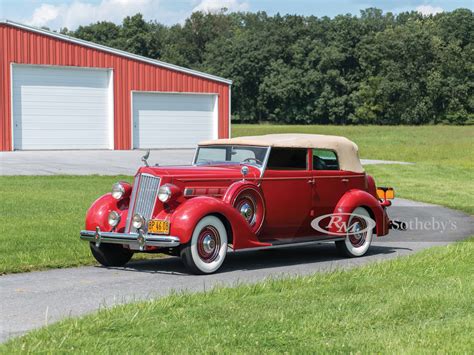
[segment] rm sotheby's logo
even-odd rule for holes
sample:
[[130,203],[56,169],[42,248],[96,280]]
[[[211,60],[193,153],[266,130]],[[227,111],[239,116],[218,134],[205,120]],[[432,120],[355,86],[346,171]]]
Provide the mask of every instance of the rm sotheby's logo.
[[312,228],[319,232],[330,235],[337,236],[344,236],[355,235],[366,232],[374,228],[376,225],[375,221],[368,216],[350,213],[334,213],[330,214],[322,215],[314,219],[311,223]]

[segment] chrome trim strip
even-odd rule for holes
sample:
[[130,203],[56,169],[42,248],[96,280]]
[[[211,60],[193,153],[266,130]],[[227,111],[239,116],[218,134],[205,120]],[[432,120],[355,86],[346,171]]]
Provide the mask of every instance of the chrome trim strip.
[[268,162],[272,147],[270,146],[269,145],[266,156],[260,171],[261,171],[260,179],[262,179],[266,170],[266,169]]
[[125,230],[128,232],[130,231],[132,215],[134,210],[136,198],[137,191],[138,189],[138,185],[140,184],[141,174],[135,177],[135,180],[133,184],[132,193],[130,199],[130,203],[128,211]]
[[144,234],[140,231],[139,233],[120,233],[95,231],[82,230],[80,233],[80,239],[87,241],[94,242],[99,245],[103,243],[110,244],[132,244],[140,247],[140,250],[144,250],[145,246],[168,247],[176,247],[180,245],[180,238],[173,236],[152,235]]

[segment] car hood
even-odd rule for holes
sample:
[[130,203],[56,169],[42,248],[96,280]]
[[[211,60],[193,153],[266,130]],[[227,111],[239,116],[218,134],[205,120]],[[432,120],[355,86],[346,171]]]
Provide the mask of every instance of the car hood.
[[[145,173],[162,177],[166,176],[175,179],[182,180],[186,180],[194,178],[210,178],[208,179],[217,178],[221,179],[224,178],[235,179],[242,178],[241,170],[243,165],[237,164],[233,165],[216,165],[208,166],[210,165],[202,166],[170,166],[148,167],[141,167],[136,174]],[[248,165],[249,171],[247,178],[258,178],[260,175],[260,170],[253,166]]]

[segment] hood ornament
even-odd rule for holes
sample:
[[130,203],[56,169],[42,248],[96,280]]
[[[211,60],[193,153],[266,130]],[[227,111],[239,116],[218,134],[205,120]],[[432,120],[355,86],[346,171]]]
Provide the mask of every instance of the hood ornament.
[[148,149],[146,153],[141,157],[141,161],[143,162],[146,167],[149,167],[148,161],[147,161],[150,155],[150,150]]

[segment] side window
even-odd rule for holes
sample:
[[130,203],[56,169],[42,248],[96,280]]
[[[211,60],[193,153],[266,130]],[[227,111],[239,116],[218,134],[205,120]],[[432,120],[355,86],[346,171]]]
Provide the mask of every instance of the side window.
[[339,170],[339,164],[337,158],[337,156],[335,152],[331,150],[321,149],[313,149],[313,170]]
[[307,149],[277,148],[272,148],[270,154],[269,159],[267,165],[267,169],[274,170],[307,170]]

